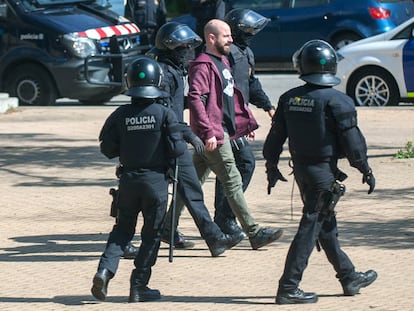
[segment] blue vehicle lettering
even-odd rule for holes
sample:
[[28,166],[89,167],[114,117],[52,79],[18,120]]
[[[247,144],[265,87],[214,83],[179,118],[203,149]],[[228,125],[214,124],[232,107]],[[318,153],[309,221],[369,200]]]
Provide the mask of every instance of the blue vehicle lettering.
[[411,40],[408,40],[403,49],[403,56],[402,58],[403,68],[405,83],[407,90],[407,96],[410,97],[414,97],[414,40],[410,39]]

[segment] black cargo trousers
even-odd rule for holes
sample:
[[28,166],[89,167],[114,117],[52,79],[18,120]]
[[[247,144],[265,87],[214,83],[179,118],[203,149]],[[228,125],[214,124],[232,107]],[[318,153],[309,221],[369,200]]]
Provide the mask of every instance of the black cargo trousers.
[[[207,207],[205,206],[203,190],[193,163],[192,153],[187,149],[184,154],[177,158],[178,164],[177,207],[181,207],[186,206],[192,217],[203,239],[207,242],[213,242],[222,237],[222,232],[216,223],[214,223]],[[171,228],[171,209],[170,207],[167,217],[165,228],[166,232],[170,232]],[[174,221],[175,229],[177,228],[180,215],[183,210],[175,210]]]
[[130,169],[125,167],[119,181],[118,213],[118,220],[109,235],[108,241],[99,263],[98,270],[103,269],[107,269],[114,274],[116,273],[120,259],[124,252],[125,246],[133,239],[136,229],[138,215],[141,211],[144,221],[141,230],[141,243],[138,254],[134,261],[135,269],[134,273],[135,281],[134,279],[135,286],[147,286],[151,273],[151,268],[155,265],[160,245],[160,240],[161,233],[164,223],[168,200],[168,190],[169,180],[165,173],[165,169],[153,170],[155,169]]
[[337,161],[333,160],[330,162],[324,162],[312,164],[301,164],[294,161],[294,175],[299,188],[303,205],[303,213],[298,230],[290,247],[287,255],[284,272],[279,282],[279,292],[289,292],[298,288],[300,282],[304,271],[307,266],[308,260],[316,244],[317,239],[324,252],[336,272],[336,277],[340,280],[351,277],[355,272],[355,268],[348,256],[341,250],[338,238],[338,234],[336,218],[334,214],[326,215],[317,211],[318,201],[321,192],[329,191],[335,181],[334,173],[337,168]]

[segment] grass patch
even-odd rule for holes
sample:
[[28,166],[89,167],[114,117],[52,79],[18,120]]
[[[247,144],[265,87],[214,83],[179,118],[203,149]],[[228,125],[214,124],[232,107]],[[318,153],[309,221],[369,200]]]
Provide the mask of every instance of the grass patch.
[[404,148],[399,150],[395,156],[394,154],[394,158],[401,159],[414,158],[414,146],[412,141],[408,141]]

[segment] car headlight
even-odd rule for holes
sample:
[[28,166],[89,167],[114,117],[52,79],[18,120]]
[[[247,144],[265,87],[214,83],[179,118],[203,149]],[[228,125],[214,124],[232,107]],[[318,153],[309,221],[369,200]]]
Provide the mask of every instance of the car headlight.
[[97,49],[95,44],[93,40],[89,38],[85,37],[81,37],[77,34],[75,33],[71,33],[69,34],[65,34],[63,37],[63,42],[66,47],[76,56],[77,56],[81,58],[85,58],[88,56],[93,55],[97,53]]

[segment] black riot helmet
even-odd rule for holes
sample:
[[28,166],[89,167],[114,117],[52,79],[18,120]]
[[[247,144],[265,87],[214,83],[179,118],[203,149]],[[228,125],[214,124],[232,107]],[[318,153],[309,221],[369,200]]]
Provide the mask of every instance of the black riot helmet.
[[158,98],[163,96],[162,92],[159,88],[163,74],[162,70],[158,63],[153,59],[145,56],[141,56],[130,63],[127,70],[127,90],[123,94],[133,97],[152,99]]
[[294,68],[298,71],[300,75],[299,78],[309,83],[322,86],[334,86],[340,83],[340,79],[335,76],[337,69],[337,55],[333,47],[328,43],[322,40],[312,40],[305,43],[299,50],[295,52],[292,58]]
[[171,60],[178,66],[187,64],[188,60],[194,57],[194,49],[202,43],[201,37],[196,34],[189,26],[175,22],[168,22],[160,27],[156,34],[155,43],[155,47],[162,53],[168,55]]
[[234,41],[238,45],[248,46],[252,37],[260,31],[267,25],[270,20],[256,12],[249,9],[236,8],[231,10],[225,15],[224,20],[226,22],[230,25]]
[[183,47],[194,48],[198,47],[202,42],[202,40],[189,26],[175,22],[168,22],[160,27],[156,34],[155,43],[156,48],[160,50],[167,50],[165,49],[173,50],[179,47]]

